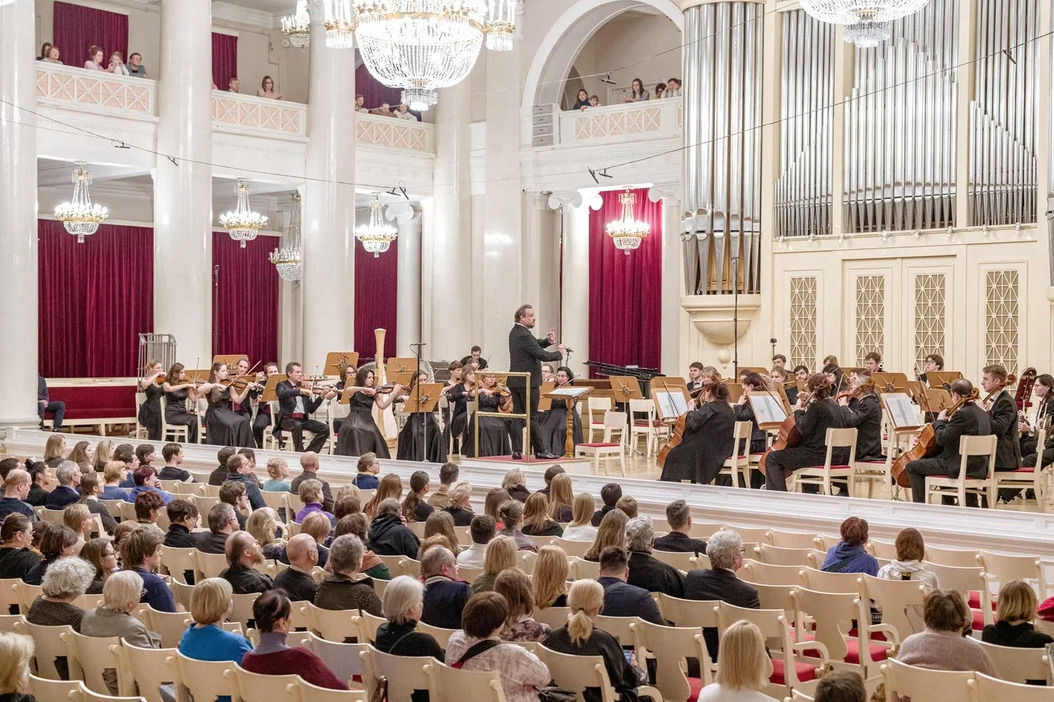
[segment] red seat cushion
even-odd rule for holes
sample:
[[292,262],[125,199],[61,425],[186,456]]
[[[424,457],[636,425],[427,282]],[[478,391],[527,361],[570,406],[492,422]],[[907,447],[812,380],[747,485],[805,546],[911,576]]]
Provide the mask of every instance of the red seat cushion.
[[703,680],[699,678],[688,677],[688,681],[690,689],[690,693],[687,702],[695,702],[703,687]]
[[[969,593],[968,606],[972,609],[981,609],[981,603],[980,598],[981,594],[980,591],[972,590]],[[997,608],[997,603],[994,599],[991,603],[991,607],[993,611]]]
[[[804,682],[815,679],[816,675],[816,669],[815,665],[804,662],[795,662],[795,668],[798,680]],[[777,685],[786,685],[784,663],[783,659],[778,659],[772,658],[773,672],[770,678],[770,682]]]
[[1030,474],[1035,472],[1035,466],[1029,467],[1021,467],[1014,471],[999,471],[1006,473],[1012,472],[1019,473],[1028,473]]
[[[845,657],[844,662],[857,665],[861,664],[860,657],[860,644],[859,639],[847,639],[847,654]],[[881,644],[871,643],[869,645],[870,660],[875,661],[885,660],[889,649]]]
[[621,445],[618,443],[603,443],[598,442],[594,443],[580,443],[575,445],[581,447],[617,447]]
[[[888,641],[883,631],[873,631],[870,638],[874,641]],[[859,636],[857,627],[855,627],[848,632],[848,636],[855,638]]]
[[972,629],[976,631],[983,630],[985,624],[984,621],[984,614],[982,610],[977,609],[971,610],[973,615]]

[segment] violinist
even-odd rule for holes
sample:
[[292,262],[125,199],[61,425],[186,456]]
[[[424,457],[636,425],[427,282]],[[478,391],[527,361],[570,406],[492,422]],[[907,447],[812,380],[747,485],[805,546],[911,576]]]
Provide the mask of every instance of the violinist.
[[883,372],[882,365],[882,357],[880,353],[876,351],[872,351],[865,355],[864,362],[864,369],[871,373],[870,374]]
[[[474,413],[469,420],[465,436],[466,456],[475,457],[475,422],[479,421],[479,456],[509,455],[512,451],[509,436],[509,424],[507,420],[497,417],[479,417]],[[509,388],[497,385],[496,376],[485,373],[476,389],[478,397],[478,411],[483,412],[511,412],[513,401]],[[466,375],[466,380],[475,380],[475,372]],[[518,428],[523,425],[513,425]]]
[[[188,443],[198,443],[198,419],[193,407],[196,403],[197,395],[195,384],[187,380],[185,366],[178,362],[173,364],[165,376],[165,380],[162,386],[166,399],[164,418],[166,424],[187,426]],[[188,405],[188,398],[192,404]]]
[[[468,391],[463,380],[463,365],[458,361],[453,361],[448,365],[449,377],[447,383],[443,390],[448,402],[447,419],[443,432],[443,438],[444,446],[452,446],[453,452],[459,454],[467,421],[467,409]],[[453,436],[453,444],[450,443]]]
[[827,363],[820,372],[830,381],[831,396],[839,394],[842,390],[846,381],[845,372],[835,363]]
[[388,408],[403,387],[396,383],[391,390],[382,393],[376,385],[376,375],[371,368],[364,366],[357,371],[354,386],[344,388],[343,394],[351,393],[349,401],[350,410],[348,415],[341,424],[334,453],[338,455],[361,456],[372,451],[378,458],[387,459],[391,458],[388,446],[373,416],[374,406],[382,410]]
[[[568,401],[564,399],[551,399],[551,408],[548,412],[540,413],[541,418],[538,424],[538,428],[542,435],[540,440],[548,455],[563,456],[565,451],[567,424]],[[569,387],[574,378],[572,371],[564,365],[557,369],[554,380],[556,388]],[[582,432],[581,417],[575,411],[572,418],[573,424],[573,434],[572,439],[574,444],[582,443]]]
[[350,404],[342,406],[339,402],[344,389],[348,387],[354,387],[356,383],[357,369],[352,365],[342,361],[338,366],[338,375],[340,379],[333,388],[338,392],[329,400],[328,410],[332,419],[333,431],[338,433],[350,410]]
[[554,375],[555,375],[553,366],[549,363],[543,363],[541,367],[541,375],[542,383],[555,382]]
[[239,391],[229,380],[229,369],[226,363],[214,363],[211,368],[208,382],[199,387],[199,392],[204,393],[209,403],[205,418],[207,441],[210,445],[249,447],[255,446],[248,415],[237,412],[233,407],[244,402],[250,390],[247,383]]
[[[1038,401],[1032,423],[1023,416],[1018,423],[1018,429],[1021,435],[1020,442],[1022,458],[1022,465],[1035,465],[1035,456],[1037,445],[1036,429],[1044,425],[1054,410],[1054,395],[1050,392],[1054,384],[1054,378],[1049,374],[1040,374],[1036,379],[1033,389]],[[1026,463],[1024,457],[1032,453],[1032,463]]]
[[[786,475],[795,470],[824,464],[826,457],[826,433],[828,428],[842,428],[844,424],[839,407],[832,398],[834,386],[826,367],[825,372],[811,375],[807,381],[806,397],[802,404],[805,408],[796,410],[794,416],[797,429],[801,436],[800,445],[768,452],[766,460],[766,490],[787,491]],[[833,460],[837,463],[844,463],[848,457],[846,449],[835,450]],[[816,490],[816,486],[805,485],[806,491]]]
[[256,373],[252,380],[248,380],[250,372],[250,365],[247,358],[241,357],[234,366],[235,374],[232,385],[240,392],[243,385],[246,391],[240,401],[232,401],[231,408],[234,412],[252,418],[252,401],[263,391],[263,383],[267,382],[262,372]]
[[723,382],[717,381],[708,385],[701,395],[702,403],[697,405],[695,400],[690,401],[688,413],[685,417],[684,430],[680,443],[672,449],[666,457],[660,480],[678,482],[686,480],[701,484],[710,484],[718,474],[726,459],[731,455],[733,447],[733,429],[735,414],[728,401],[728,388]]
[[305,430],[314,434],[306,450],[315,453],[321,451],[329,437],[329,426],[324,423],[313,419],[309,416],[316,411],[324,400],[324,396],[303,385],[303,370],[298,362],[288,362],[285,369],[286,379],[275,386],[279,404],[279,414],[276,424],[275,436],[280,438],[279,430],[291,431],[295,450],[299,452],[304,452],[303,434]]
[[270,403],[260,401],[260,397],[269,377],[280,373],[276,362],[266,362],[262,374],[258,374],[256,385],[262,389],[250,391],[250,396],[257,404],[257,409],[252,426],[252,430],[257,446],[262,446],[264,432],[272,425],[271,408]]
[[[953,403],[961,404],[960,408],[949,416],[948,410],[942,410],[933,424],[935,440],[941,451],[937,456],[910,461],[907,465],[907,471],[911,482],[913,502],[920,503],[926,502],[925,479],[928,474],[954,478],[958,476],[961,460],[959,449],[961,435],[984,436],[992,433],[992,426],[988,413],[969,399],[976,396],[972,383],[968,380],[961,378],[950,383],[950,392]],[[981,478],[987,475],[988,460],[981,455],[968,458],[967,476]],[[976,506],[976,494],[967,494],[967,505]]]
[[943,371],[944,365],[944,358],[939,354],[933,353],[926,356],[924,360],[924,372],[919,376],[919,380],[927,384],[927,386],[932,387],[927,378],[928,373]]
[[[755,393],[772,393],[762,376],[756,372],[750,372],[742,383],[743,392],[738,403],[733,408],[735,421],[752,421],[752,427],[749,448],[740,446],[740,454],[744,453],[745,448],[749,454],[763,454],[766,449],[766,432],[759,428],[751,405],[748,400],[748,395]],[[760,488],[764,483],[764,477],[759,470],[753,469],[751,473],[750,483],[752,488]]]
[[148,439],[152,441],[162,441],[162,420],[160,400],[164,393],[161,383],[164,378],[164,370],[161,362],[155,360],[148,363],[145,377],[140,378],[138,382],[138,391],[144,394],[145,398],[138,411],[138,422],[147,429]]
[[[398,460],[428,461],[443,464],[446,460],[446,450],[442,438],[443,433],[434,412],[417,412],[409,414],[408,418],[398,436],[397,455]],[[405,393],[404,397],[411,398],[415,396],[416,388],[419,384],[429,382],[428,372],[421,372],[413,377]],[[424,445],[427,436],[427,451]]]
[[982,388],[988,394],[985,400],[991,423],[991,432],[997,436],[997,444],[995,466],[995,471],[1016,471],[1020,465],[1021,452],[1018,436],[1017,420],[1018,416],[1015,399],[1006,388],[1008,375],[1004,366],[996,364],[983,367]]
[[872,374],[864,368],[850,374],[851,391],[840,395],[836,399],[840,407],[844,427],[857,427],[856,457],[857,461],[875,461],[884,460],[881,433],[882,410],[880,402],[872,383],[868,382]]

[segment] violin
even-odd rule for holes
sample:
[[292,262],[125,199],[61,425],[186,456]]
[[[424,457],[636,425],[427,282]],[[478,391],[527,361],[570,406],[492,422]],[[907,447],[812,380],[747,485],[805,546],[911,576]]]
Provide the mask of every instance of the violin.
[[[869,377],[856,388],[851,391],[842,392],[836,396],[835,401],[839,402],[843,399],[853,400],[854,399],[859,399],[866,392],[874,389],[877,385],[873,377]],[[891,391],[888,387],[886,391]]]
[[[926,424],[920,432],[913,447],[894,460],[891,467],[891,473],[897,484],[902,487],[910,487],[910,480],[906,465],[911,461],[934,456],[939,450],[936,440],[935,430],[933,424]],[[979,396],[977,388],[974,388],[969,396],[961,398],[948,409],[948,419],[966,404],[977,400]]]
[[988,411],[991,409],[990,404],[997,395],[1003,391],[1006,387],[1014,384],[1017,380],[1016,376],[1012,373],[1007,376],[1005,381],[998,383],[996,388],[991,391],[984,399],[982,402],[983,407]]

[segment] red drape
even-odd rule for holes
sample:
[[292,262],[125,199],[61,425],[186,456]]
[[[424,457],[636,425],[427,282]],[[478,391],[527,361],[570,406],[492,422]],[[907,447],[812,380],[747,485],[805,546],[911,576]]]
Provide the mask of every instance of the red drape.
[[369,109],[380,107],[383,102],[387,102],[393,109],[401,100],[401,90],[397,88],[390,88],[379,81],[370,73],[366,65],[362,64],[356,69],[355,82],[355,90],[357,94],[363,94],[365,102],[364,106]]
[[386,330],[384,356],[388,358],[395,356],[397,348],[396,330],[398,309],[397,301],[398,251],[397,242],[393,242],[388,250],[377,258],[363,249],[361,243],[355,240],[355,349],[364,363],[376,355],[375,329],[382,328]]
[[247,242],[245,250],[225,232],[213,232],[213,293],[212,302],[213,354],[247,354],[251,364],[278,361],[279,275],[267,257],[276,246],[277,238],[266,236]]
[[212,65],[213,81],[218,90],[227,90],[229,79],[238,76],[238,61],[237,57],[238,37],[226,34],[213,32],[212,37]]
[[108,65],[110,54],[114,51],[120,51],[126,62],[128,57],[128,15],[63,2],[56,1],[53,7],[53,44],[59,47],[62,61],[67,65],[82,66],[89,60],[88,51],[92,45],[97,45],[104,49],[103,67]]
[[602,192],[603,205],[599,211],[590,211],[589,261],[589,355],[591,360],[620,365],[637,365],[648,368],[659,368],[661,348],[662,229],[662,202],[653,203],[647,198],[647,189],[639,189],[634,210],[636,218],[650,224],[650,235],[646,237],[639,248],[628,255],[617,249],[605,231],[606,224],[620,216],[619,190]]
[[153,332],[153,229],[104,224],[81,244],[58,221],[38,220],[39,322],[38,356],[40,373],[46,377],[124,377],[137,375],[138,333]]

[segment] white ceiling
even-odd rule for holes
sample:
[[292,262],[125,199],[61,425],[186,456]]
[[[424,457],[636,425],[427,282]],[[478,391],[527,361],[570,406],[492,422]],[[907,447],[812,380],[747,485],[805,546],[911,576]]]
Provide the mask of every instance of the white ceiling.
[[295,10],[296,0],[223,0],[226,4],[239,6],[253,9],[259,11],[277,14],[290,14]]

